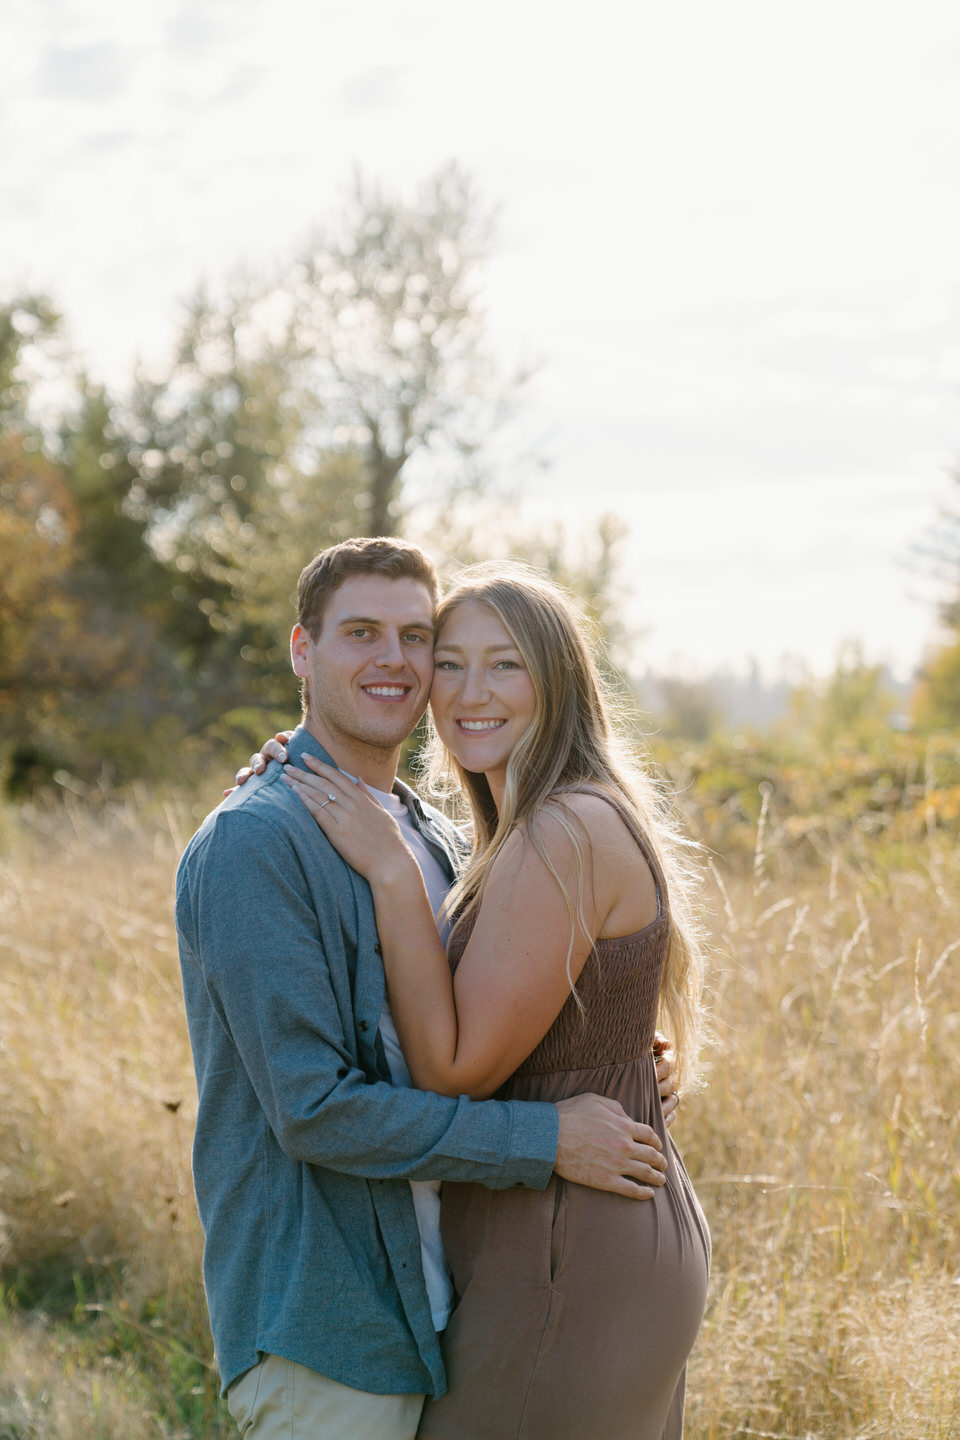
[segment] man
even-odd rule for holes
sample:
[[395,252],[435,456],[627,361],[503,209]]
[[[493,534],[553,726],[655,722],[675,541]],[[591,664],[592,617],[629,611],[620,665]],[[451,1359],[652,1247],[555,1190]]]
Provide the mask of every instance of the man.
[[[437,1338],[451,1300],[439,1246],[436,1191],[442,1179],[544,1188],[553,1170],[571,1180],[640,1197],[662,1181],[663,1158],[653,1130],[629,1120],[612,1101],[585,1095],[554,1105],[454,1099],[409,1088],[387,1008],[370,889],[334,851],[273,766],[209,816],[188,847],[177,878],[177,920],[185,998],[199,1092],[193,1172],[205,1235],[204,1275],[218,1361],[230,1411],[250,1440],[305,1436],[347,1440],[407,1440],[415,1434],[424,1396],[447,1388]],[[396,808],[437,904],[452,876],[457,833],[395,778],[401,745],[426,708],[431,681],[436,575],[426,555],[401,541],[377,539],[346,542],[320,554],[301,574],[290,656],[304,687],[305,720],[288,745],[293,760],[309,752],[358,777]]]

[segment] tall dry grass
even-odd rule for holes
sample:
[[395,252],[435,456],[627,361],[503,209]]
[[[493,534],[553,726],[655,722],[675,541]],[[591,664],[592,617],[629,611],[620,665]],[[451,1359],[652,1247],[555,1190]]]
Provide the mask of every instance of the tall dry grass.
[[[960,856],[939,830],[887,852],[864,836],[848,846],[796,844],[773,799],[754,856],[729,867],[717,860],[709,886],[717,948],[709,988],[715,1040],[708,1088],[685,1103],[675,1131],[711,1222],[715,1251],[708,1315],[688,1381],[688,1436],[936,1440],[960,1436],[960,1191],[955,1118],[960,1108]],[[143,796],[94,811],[76,804],[8,819],[0,872],[0,1193],[4,1297],[0,1321],[0,1440],[138,1440],[146,1436],[212,1437],[234,1433],[218,1404],[198,1271],[200,1240],[189,1186],[189,1146],[195,1098],[171,923],[172,868],[197,816]]]
[[92,809],[73,802],[7,819],[0,873],[0,1262],[4,1301],[0,1331],[0,1440],[84,1440],[88,1437],[211,1436],[233,1432],[219,1410],[199,1269],[201,1239],[192,1195],[189,1154],[196,1099],[182,1005],[171,910],[174,866],[197,817],[185,806],[155,805],[145,796]]
[[709,1090],[692,1104],[686,1150],[717,1246],[709,1317],[690,1368],[690,1431],[693,1436],[841,1437],[845,1440],[943,1440],[960,1435],[960,1189],[956,1121],[960,1099],[960,865],[953,841],[939,833],[887,857],[861,838],[844,853],[794,854],[781,831],[762,822],[754,862],[731,877],[715,870],[717,951],[710,988],[715,1038]]

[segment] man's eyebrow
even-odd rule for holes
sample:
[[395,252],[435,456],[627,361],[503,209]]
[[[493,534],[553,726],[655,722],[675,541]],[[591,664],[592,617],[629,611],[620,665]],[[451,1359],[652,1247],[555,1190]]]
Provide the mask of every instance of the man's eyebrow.
[[[343,617],[338,623],[340,627],[345,627],[362,625],[374,627],[380,627],[389,622],[385,621],[383,617],[371,617],[359,615]],[[414,620],[401,622],[398,627],[400,630],[419,629],[433,633],[435,629],[433,620],[418,619]]]

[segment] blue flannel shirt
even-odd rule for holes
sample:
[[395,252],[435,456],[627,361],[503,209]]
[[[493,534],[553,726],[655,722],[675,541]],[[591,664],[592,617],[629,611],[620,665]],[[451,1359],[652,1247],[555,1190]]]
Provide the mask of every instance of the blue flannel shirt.
[[[178,869],[176,912],[185,1002],[200,1099],[192,1164],[204,1239],[203,1274],[223,1391],[266,1352],[286,1357],[352,1387],[376,1393],[445,1393],[446,1380],[424,1285],[410,1179],[477,1181],[496,1189],[521,1184],[542,1190],[552,1171],[559,1135],[554,1105],[452,1098],[391,1085],[378,1027],[385,985],[370,887],[336,853],[299,799],[281,782],[281,766],[272,764],[213,811],[189,844]],[[397,782],[423,833],[448,867],[457,832]],[[331,759],[302,727],[287,747],[294,762],[307,752]]]

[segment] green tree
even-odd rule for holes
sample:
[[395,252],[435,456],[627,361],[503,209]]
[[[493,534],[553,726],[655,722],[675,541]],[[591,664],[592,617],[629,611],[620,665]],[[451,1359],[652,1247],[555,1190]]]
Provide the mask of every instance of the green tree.
[[[76,362],[58,312],[46,296],[25,294],[0,305],[0,433],[17,436],[25,454],[41,454],[60,471],[70,499],[77,528],[73,582],[102,597],[109,595],[118,609],[127,609],[158,583],[157,563],[147,544],[144,524],[131,512],[129,500],[138,473],[127,458],[127,442],[115,422],[115,404],[106,390],[88,377]],[[48,380],[56,377],[52,393]]]
[[82,549],[83,580],[88,593],[120,610],[155,603],[164,586],[164,574],[148,542],[146,520],[131,506],[131,493],[138,482],[138,470],[131,461],[125,438],[116,422],[116,404],[105,388],[81,373],[74,402],[61,417],[55,453],[80,516],[79,542]]
[[508,412],[519,382],[501,383],[484,345],[485,317],[479,298],[480,273],[490,245],[492,222],[463,171],[448,165],[428,179],[409,203],[357,177],[339,214],[317,233],[307,248],[271,276],[237,275],[215,296],[204,290],[192,301],[172,365],[160,376],[140,376],[126,416],[127,461],[135,473],[124,513],[144,523],[151,547],[172,576],[170,622],[187,682],[219,708],[256,697],[272,703],[288,686],[285,642],[297,572],[314,553],[348,534],[397,532],[410,508],[405,489],[412,459],[431,496],[475,497],[484,487],[483,446]]
[[315,414],[321,442],[327,451],[347,449],[362,456],[365,484],[356,501],[364,507],[362,531],[372,534],[395,534],[409,508],[404,471],[415,456],[432,490],[482,485],[486,475],[484,458],[492,435],[511,413],[526,376],[522,372],[502,381],[488,348],[480,284],[495,232],[494,216],[482,205],[473,180],[454,162],[430,175],[410,201],[356,175],[341,215],[317,232],[278,288],[292,307],[292,328],[309,376],[309,386],[322,403]]
[[200,718],[257,698],[272,702],[279,686],[288,686],[284,636],[291,620],[297,573],[315,552],[356,528],[354,497],[362,479],[345,456],[329,456],[311,444],[308,418],[318,401],[298,388],[301,360],[288,326],[279,323],[262,284],[249,277],[236,279],[217,299],[202,291],[191,304],[172,365],[160,377],[139,376],[124,418],[127,462],[135,472],[127,503],[129,514],[141,525],[166,576],[165,630],[176,652],[184,685]]
[[[124,438],[114,425],[111,398],[79,371],[53,305],[42,296],[15,297],[0,309],[0,738],[8,791],[22,793],[63,769],[93,775],[112,762],[139,769],[151,749],[158,723],[181,696],[172,654],[164,648],[160,626],[165,575],[147,542],[145,525],[128,510],[130,490],[138,474],[127,458]],[[56,375],[56,386],[44,393],[45,375]]]
[[30,411],[40,361],[44,355],[56,350],[62,338],[61,318],[49,298],[40,294],[14,294],[0,301],[0,433],[16,432],[23,437],[28,449],[39,448],[42,436],[36,417]]
[[42,750],[42,735],[56,709],[62,686],[74,679],[78,662],[76,644],[84,635],[77,604],[68,587],[75,558],[79,518],[59,470],[43,454],[43,436],[32,410],[34,360],[59,333],[60,321],[51,303],[41,295],[12,295],[0,304],[0,747],[5,789],[15,788],[39,769],[51,769]]
[[10,793],[22,793],[60,769],[79,763],[95,773],[114,746],[107,738],[114,701],[128,681],[138,694],[134,680],[148,648],[132,643],[130,632],[136,618],[119,627],[111,614],[93,607],[82,583],[81,517],[62,470],[41,453],[24,449],[23,438],[13,433],[0,439],[0,746],[4,753],[5,786]]

